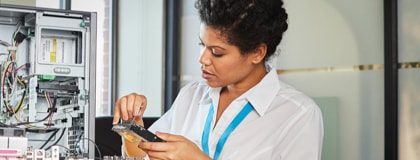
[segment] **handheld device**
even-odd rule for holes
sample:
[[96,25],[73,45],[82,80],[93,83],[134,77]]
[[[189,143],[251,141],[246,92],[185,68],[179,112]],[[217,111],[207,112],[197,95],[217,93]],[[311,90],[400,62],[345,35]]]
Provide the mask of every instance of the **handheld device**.
[[139,142],[143,141],[150,142],[166,142],[145,128],[141,126],[136,125],[135,123],[127,122],[122,122],[122,123],[115,125],[112,128],[112,130],[131,142]]

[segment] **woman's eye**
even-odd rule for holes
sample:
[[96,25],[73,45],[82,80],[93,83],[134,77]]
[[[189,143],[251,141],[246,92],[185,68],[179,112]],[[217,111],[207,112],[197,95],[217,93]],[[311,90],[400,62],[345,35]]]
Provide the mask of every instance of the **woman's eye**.
[[224,55],[221,54],[213,53],[211,54],[215,57],[222,57]]
[[203,47],[204,45],[204,43],[203,42],[199,42],[198,45]]
[[222,57],[223,55],[224,54],[220,54],[216,52],[214,48],[212,48],[211,51],[213,56],[216,57]]

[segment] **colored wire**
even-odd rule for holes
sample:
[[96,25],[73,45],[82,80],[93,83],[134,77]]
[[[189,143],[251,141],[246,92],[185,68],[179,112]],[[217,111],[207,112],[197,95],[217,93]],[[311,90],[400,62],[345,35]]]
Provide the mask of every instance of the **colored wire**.
[[14,114],[14,112],[12,108],[11,108],[7,102],[8,97],[6,97],[5,92],[6,88],[5,87],[7,70],[9,69],[13,62],[8,61],[5,66],[7,67],[5,68],[4,69],[4,70],[2,74],[3,75],[1,79],[1,87],[2,85],[1,91],[3,99],[3,102],[6,108],[9,112]]
[[13,66],[13,63],[15,62],[10,62],[10,60],[6,66],[6,68],[4,68],[3,75],[1,80],[2,86],[2,90],[3,98],[7,98],[5,96],[5,89],[6,77],[10,77],[8,76],[7,75],[8,71],[11,66]]
[[18,114],[20,111],[23,105],[26,95],[26,84],[22,81],[20,77],[19,76],[16,78],[19,83],[24,89],[22,97],[17,106],[15,110],[14,109],[14,114]]
[[53,115],[54,115],[53,102],[51,102],[50,94],[46,92],[45,91],[45,96],[48,104],[48,108],[50,113],[49,115],[48,122],[46,126],[48,128],[49,128],[52,121]]
[[51,104],[51,108],[53,108],[49,110],[52,111],[45,117],[43,119],[33,122],[22,122],[15,124],[9,125],[10,127],[14,127],[22,125],[26,125],[36,123],[42,122],[48,119],[51,115],[52,113],[53,115],[53,111],[56,107],[56,99],[57,99],[55,95],[52,103],[50,99],[46,101],[49,101]]
[[8,43],[8,42],[0,40],[0,44],[7,47],[10,46],[12,45]]
[[12,38],[12,43],[13,41],[12,45],[14,46],[18,46],[18,44],[16,40],[15,39],[16,36],[18,32],[19,32],[22,25],[20,22],[16,25],[18,26],[15,32],[13,33]]
[[27,65],[28,64],[24,64],[16,68],[14,72],[15,72],[15,73],[21,69],[26,67]]

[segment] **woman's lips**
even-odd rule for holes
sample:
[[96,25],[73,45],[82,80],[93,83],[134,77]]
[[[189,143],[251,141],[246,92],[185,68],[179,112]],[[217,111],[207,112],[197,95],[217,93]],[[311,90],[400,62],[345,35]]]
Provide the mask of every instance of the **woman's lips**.
[[209,73],[209,72],[203,70],[202,73],[202,77],[205,79],[212,79],[210,78],[214,77],[214,75]]

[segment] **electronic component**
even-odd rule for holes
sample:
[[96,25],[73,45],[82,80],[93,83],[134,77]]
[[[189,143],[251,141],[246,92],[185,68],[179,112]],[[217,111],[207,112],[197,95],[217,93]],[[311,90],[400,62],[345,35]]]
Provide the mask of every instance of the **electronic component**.
[[15,149],[0,149],[0,159],[6,158],[5,159],[7,160],[12,159],[21,159],[23,157],[22,152],[21,150]]
[[5,149],[3,150],[2,150],[0,155],[12,157],[22,157],[24,152],[26,151],[28,144],[28,138],[25,137],[25,130],[22,128],[14,128],[10,127],[8,128],[4,127],[0,127],[0,149]]
[[135,123],[129,122],[124,122],[113,126],[112,129],[114,131],[118,133],[119,135],[132,142],[141,142],[142,140],[148,142],[164,142],[164,140],[163,140],[148,130],[141,126],[136,125]]
[[16,40],[14,41],[18,41],[16,42],[21,43],[25,38],[26,40],[27,36],[20,32],[17,32],[17,33],[14,39]]
[[51,160],[59,160],[60,157],[58,156],[60,155],[59,152],[60,151],[58,146],[52,146],[51,153]]
[[[0,102],[0,149],[11,156],[21,156],[29,160],[40,160],[44,159],[57,160],[64,157],[95,158],[95,144],[82,139],[94,139],[95,117],[95,101],[88,97],[96,97],[95,88],[96,84],[94,76],[96,65],[94,60],[96,53],[96,13],[90,12],[79,12],[54,10],[45,8],[10,6],[0,4],[0,20],[7,20],[7,22],[0,22],[0,69],[1,75]],[[89,25],[80,26],[81,22],[89,22]]]
[[0,127],[0,136],[4,136],[11,137],[9,136],[20,137],[25,137],[26,135],[25,129],[21,128],[4,127]]
[[46,158],[45,155],[45,150],[41,149],[36,149],[34,155],[34,159],[37,160],[44,160]]
[[34,160],[35,157],[34,152],[32,149],[30,149],[26,151],[26,160]]

